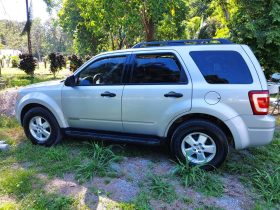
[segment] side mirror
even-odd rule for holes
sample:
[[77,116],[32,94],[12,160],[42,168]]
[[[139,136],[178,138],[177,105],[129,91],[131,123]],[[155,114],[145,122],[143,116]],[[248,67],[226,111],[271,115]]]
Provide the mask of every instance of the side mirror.
[[75,76],[73,75],[68,77],[67,77],[64,84],[66,85],[64,86],[67,86],[72,87],[76,85]]

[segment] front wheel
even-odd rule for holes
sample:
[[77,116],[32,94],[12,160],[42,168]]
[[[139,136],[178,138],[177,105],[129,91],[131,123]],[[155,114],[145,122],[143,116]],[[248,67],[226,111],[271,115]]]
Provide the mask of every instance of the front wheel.
[[42,145],[47,146],[51,146],[56,144],[60,141],[62,137],[60,128],[55,118],[52,113],[45,109],[40,107],[30,109],[24,116],[23,121],[23,127],[26,135],[31,141],[34,144]]
[[228,153],[229,148],[226,135],[218,126],[211,122],[204,120],[191,120],[180,125],[175,131],[172,137],[171,144],[171,149],[178,160],[183,161],[188,161],[190,165],[201,165],[201,168],[208,170],[212,170],[219,167],[224,161]]

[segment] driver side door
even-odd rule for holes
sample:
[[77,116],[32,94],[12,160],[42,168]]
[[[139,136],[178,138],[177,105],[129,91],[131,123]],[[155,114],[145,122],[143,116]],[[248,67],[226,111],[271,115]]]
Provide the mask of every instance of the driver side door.
[[71,128],[76,128],[122,132],[123,130],[121,115],[121,104],[122,94],[124,86],[122,81],[128,56],[129,55],[117,55],[119,56],[105,57],[95,60],[75,75],[77,82],[76,86],[72,87],[64,86],[62,90],[62,104],[65,117],[67,119],[68,123]]

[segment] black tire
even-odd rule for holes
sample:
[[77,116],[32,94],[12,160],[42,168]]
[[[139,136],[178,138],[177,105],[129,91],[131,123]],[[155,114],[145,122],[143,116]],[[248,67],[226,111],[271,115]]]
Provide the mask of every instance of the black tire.
[[[52,113],[45,109],[40,107],[30,109],[24,116],[23,119],[23,125],[24,131],[26,135],[31,141],[33,144],[38,145],[43,145],[48,147],[58,144],[62,138],[62,135],[60,127],[58,123]],[[50,136],[44,141],[38,141],[31,133],[29,128],[29,124],[32,118],[37,116],[40,117],[44,118],[49,123],[50,127]]]
[[[201,164],[201,168],[207,170],[213,170],[221,165],[225,160],[227,156],[229,149],[227,138],[224,132],[218,126],[211,122],[204,120],[191,120],[184,123],[179,126],[174,132],[172,136],[171,141],[170,147],[173,154],[179,161],[185,162],[186,158],[183,153],[181,147],[182,142],[185,137],[190,134],[199,132],[207,135],[212,138],[216,146],[216,153],[212,160],[204,164]],[[190,165],[200,165],[196,163],[189,162]]]

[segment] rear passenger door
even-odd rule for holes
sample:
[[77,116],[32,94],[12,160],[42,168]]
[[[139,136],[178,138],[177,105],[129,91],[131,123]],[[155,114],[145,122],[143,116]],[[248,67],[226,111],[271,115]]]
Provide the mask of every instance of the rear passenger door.
[[130,62],[130,72],[128,82],[124,88],[122,100],[122,118],[124,131],[129,133],[144,134],[163,136],[168,123],[176,116],[191,109],[191,100],[192,90],[191,81],[187,73],[187,70],[179,55],[176,51],[168,50],[170,51],[163,50],[159,51],[147,51],[135,52],[132,56]]

